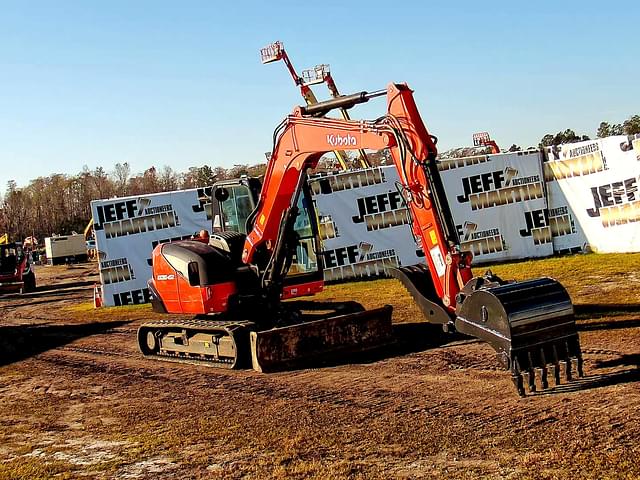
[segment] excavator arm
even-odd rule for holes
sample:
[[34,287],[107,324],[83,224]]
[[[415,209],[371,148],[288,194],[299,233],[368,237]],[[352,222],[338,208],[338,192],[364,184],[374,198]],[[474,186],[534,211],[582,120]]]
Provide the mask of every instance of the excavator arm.
[[411,210],[414,232],[420,245],[425,251],[434,286],[446,309],[454,313],[456,306],[456,295],[471,278],[470,254],[459,252],[457,235],[437,169],[435,160],[437,153],[434,139],[428,132],[420,117],[410,89],[405,85],[391,84],[386,91],[387,101],[387,115],[373,121],[353,121],[311,116],[323,112],[324,108],[338,108],[342,105],[361,103],[383,92],[362,93],[325,102],[309,107],[297,107],[276,132],[276,140],[264,181],[262,193],[255,215],[255,223],[246,240],[242,258],[245,263],[256,263],[256,257],[272,258],[273,254],[264,254],[274,251],[283,220],[295,205],[302,182],[306,181],[306,170],[315,168],[320,157],[337,146],[342,150],[379,149],[389,148],[400,177],[404,198]]

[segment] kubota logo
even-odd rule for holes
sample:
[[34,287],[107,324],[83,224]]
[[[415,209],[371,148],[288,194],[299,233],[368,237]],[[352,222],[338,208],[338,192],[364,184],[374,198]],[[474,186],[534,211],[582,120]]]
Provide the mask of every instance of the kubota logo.
[[351,134],[347,134],[343,136],[338,134],[327,134],[327,143],[332,146],[357,146],[357,141],[356,137],[352,136]]

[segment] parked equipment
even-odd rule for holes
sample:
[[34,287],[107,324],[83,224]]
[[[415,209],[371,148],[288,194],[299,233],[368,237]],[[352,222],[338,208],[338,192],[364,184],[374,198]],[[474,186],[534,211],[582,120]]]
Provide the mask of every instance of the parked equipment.
[[[388,148],[399,174],[402,194],[411,214],[413,232],[419,247],[425,252],[426,265],[398,268],[394,273],[411,293],[429,322],[440,324],[447,331],[458,331],[488,342],[496,351],[500,362],[510,371],[518,393],[525,395],[525,378],[530,391],[536,391],[536,373],[541,387],[547,388],[549,368],[557,384],[562,371],[571,380],[573,362],[582,377],[582,360],[571,300],[561,284],[550,278],[508,283],[489,273],[475,278],[471,272],[472,254],[460,250],[460,243],[436,164],[436,139],[428,133],[419,114],[411,91],[406,84],[390,84],[386,90],[353,94],[296,109],[276,128],[272,153],[257,206],[247,218],[245,233],[214,232],[211,244],[189,241],[160,245],[153,251],[153,278],[148,282],[155,309],[169,313],[196,313],[200,318],[185,322],[170,320],[143,325],[138,332],[139,347],[146,354],[192,361],[216,362],[231,368],[246,365],[250,356],[255,370],[269,370],[291,367],[300,359],[323,358],[326,352],[341,354],[374,347],[388,341],[391,329],[391,307],[359,312],[357,307],[314,322],[299,322],[300,311],[283,300],[294,260],[307,256],[308,270],[303,269],[295,283],[316,285],[308,293],[322,288],[316,217],[307,191],[307,170],[315,167],[321,156],[335,147],[345,150]],[[334,109],[347,108],[387,94],[387,114],[375,120],[349,121],[323,117]],[[216,188],[215,199],[224,204],[233,194],[227,187]]]
[[490,147],[491,154],[499,154],[501,151],[499,147],[495,141],[491,139],[489,132],[478,132],[473,134],[473,142],[474,146],[479,147],[481,146]]
[[45,243],[47,262],[50,265],[54,265],[81,262],[86,262],[88,258],[87,247],[84,234],[75,234],[68,235],[59,235],[45,238]]
[[0,245],[0,292],[20,291],[26,293],[36,290],[36,279],[30,263],[28,255],[19,243],[6,243]]

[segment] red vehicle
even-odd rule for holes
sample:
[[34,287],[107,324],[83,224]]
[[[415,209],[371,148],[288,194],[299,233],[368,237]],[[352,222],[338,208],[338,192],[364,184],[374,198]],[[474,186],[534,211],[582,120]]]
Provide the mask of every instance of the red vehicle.
[[[530,391],[536,391],[538,380],[541,388],[547,388],[549,370],[557,385],[562,372],[571,380],[573,363],[582,377],[581,353],[571,301],[563,286],[549,277],[513,283],[490,274],[474,277],[471,270],[472,253],[462,251],[436,162],[436,140],[427,130],[419,114],[411,91],[406,84],[390,84],[386,90],[354,94],[295,109],[274,131],[274,145],[257,206],[247,218],[245,232],[213,234],[209,246],[199,242],[183,242],[156,247],[153,258],[153,277],[149,283],[155,308],[168,313],[198,312],[200,318],[189,321],[175,319],[141,325],[137,335],[143,354],[193,361],[213,362],[231,367],[242,365],[241,359],[249,357],[257,371],[292,365],[301,358],[369,348],[387,340],[391,330],[391,307],[330,317],[317,322],[299,323],[299,315],[282,298],[293,260],[305,252],[316,259],[314,267],[321,272],[323,259],[317,241],[317,221],[307,186],[307,171],[314,168],[323,154],[338,147],[342,150],[379,149],[388,148],[400,178],[400,187],[411,214],[412,228],[417,244],[425,253],[425,264],[397,268],[393,274],[403,282],[430,323],[440,324],[445,331],[458,331],[489,343],[496,351],[499,362],[510,371],[519,394],[525,395],[525,378]],[[351,107],[382,95],[387,97],[387,113],[375,120],[340,120],[323,116],[334,109]],[[214,195],[218,202],[227,202],[231,195],[228,188],[218,188]],[[308,225],[308,234],[299,232],[299,224]]]
[[23,249],[19,243],[0,244],[0,292],[14,291],[31,292],[36,289],[36,279],[30,263],[28,254]]

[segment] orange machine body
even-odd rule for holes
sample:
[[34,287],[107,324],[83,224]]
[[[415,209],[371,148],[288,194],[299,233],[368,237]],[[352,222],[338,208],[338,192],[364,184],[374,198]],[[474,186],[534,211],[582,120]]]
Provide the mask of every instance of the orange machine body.
[[[230,298],[239,292],[235,280],[230,280],[203,286],[194,286],[189,283],[188,272],[182,272],[180,266],[174,266],[162,253],[163,247],[167,244],[159,244],[154,249],[152,254],[153,268],[153,276],[150,283],[152,295],[161,299],[164,309],[168,313],[204,315],[209,314],[222,313],[228,310]],[[313,295],[322,291],[325,283],[321,280],[299,283],[295,283],[295,277],[283,287],[281,298],[283,300]]]
[[175,268],[162,253],[162,249],[167,244],[159,244],[154,248],[152,256],[153,260],[153,271],[152,284],[163,303],[167,313],[202,314],[226,312],[230,295],[236,294],[236,287],[233,281],[204,286],[192,286],[183,272],[179,268]]

